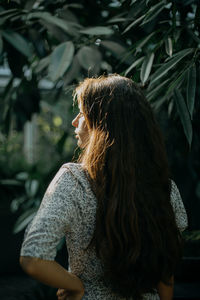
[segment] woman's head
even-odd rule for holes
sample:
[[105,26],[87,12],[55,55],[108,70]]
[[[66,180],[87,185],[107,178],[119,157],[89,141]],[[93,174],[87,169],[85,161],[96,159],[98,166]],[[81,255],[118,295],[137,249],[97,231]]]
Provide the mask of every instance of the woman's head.
[[[150,156],[152,152],[150,139],[156,138],[154,129],[157,125],[151,109],[143,94],[136,84],[131,80],[116,74],[106,76],[102,76],[98,78],[88,78],[81,82],[75,91],[75,98],[77,98],[81,115],[84,120],[84,133],[90,138],[85,138],[86,142],[80,146],[83,148],[88,146],[85,152],[85,159],[89,150],[90,154],[95,150],[104,152],[114,143],[119,151],[124,153],[124,158],[129,153],[134,151],[135,145],[137,142],[137,146],[143,154],[145,159],[146,155]],[[160,143],[158,141],[158,149]]]
[[[128,132],[133,128],[133,123],[137,123],[138,115],[146,114],[145,110],[147,110],[146,105],[146,101],[141,91],[133,81],[125,77],[115,74],[107,76],[102,76],[98,78],[88,78],[79,84],[75,91],[75,95],[77,98],[80,110],[84,114],[85,120],[90,132],[94,130],[108,132],[111,138],[118,138],[120,132]],[[135,115],[136,119],[133,119]]]

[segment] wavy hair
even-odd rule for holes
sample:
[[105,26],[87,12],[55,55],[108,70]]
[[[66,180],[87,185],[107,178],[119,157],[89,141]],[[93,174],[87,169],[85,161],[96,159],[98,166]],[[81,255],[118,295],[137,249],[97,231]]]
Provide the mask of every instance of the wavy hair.
[[174,272],[181,255],[181,236],[176,224],[173,210],[170,201],[170,192],[171,186],[169,169],[162,135],[151,108],[138,86],[130,79],[114,74],[112,75],[86,79],[75,89],[75,96],[80,104],[81,103],[90,135],[90,139],[79,160],[87,171],[93,189],[97,199],[96,221],[94,233],[89,247],[95,247],[96,253],[103,265],[105,282],[115,292],[124,297],[132,297],[136,300],[142,299],[144,293],[154,293],[157,286],[160,281],[170,285],[170,278]]

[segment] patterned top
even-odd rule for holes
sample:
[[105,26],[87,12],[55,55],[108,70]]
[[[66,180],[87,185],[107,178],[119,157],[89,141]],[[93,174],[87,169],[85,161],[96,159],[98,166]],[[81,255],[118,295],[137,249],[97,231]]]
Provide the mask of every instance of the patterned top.
[[[107,300],[123,300],[123,298],[115,294],[107,287],[102,282],[101,277],[103,272],[100,261],[96,256],[94,250],[85,250],[91,239],[94,230],[96,211],[96,198],[91,188],[85,172],[80,164],[68,163],[62,166],[48,187],[36,216],[26,230],[25,236],[21,250],[21,256],[37,257],[47,260],[54,260],[56,253],[56,248],[61,238],[65,236],[69,255],[69,270],[78,276],[83,282],[85,289],[84,300]],[[171,202],[175,213],[177,224],[181,231],[187,227],[187,218],[184,206],[177,188],[172,180]],[[153,300],[159,299],[158,295],[145,294],[144,299]]]

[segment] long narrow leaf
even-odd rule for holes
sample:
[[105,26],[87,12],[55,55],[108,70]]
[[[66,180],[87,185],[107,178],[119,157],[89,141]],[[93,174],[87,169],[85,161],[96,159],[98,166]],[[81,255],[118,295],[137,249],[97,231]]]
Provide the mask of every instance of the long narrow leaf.
[[23,184],[23,183],[13,179],[3,179],[1,180],[0,181],[1,186],[2,185],[15,186],[22,186]]
[[194,65],[188,70],[187,91],[187,104],[190,114],[192,120],[193,118],[193,113],[195,100],[196,84],[196,66]]
[[97,26],[93,27],[80,30],[80,32],[88,35],[109,35],[113,34],[113,30],[111,28],[103,26]]
[[18,11],[19,12],[14,12],[10,14],[3,16],[5,17],[0,17],[0,25],[4,24],[9,18],[11,22],[16,18],[18,18],[22,16],[22,12]]
[[195,50],[193,48],[189,48],[184,50],[183,50],[178,53],[180,54],[176,54],[174,58],[173,56],[172,59],[166,63],[165,63],[152,75],[151,80],[151,85],[156,81],[162,77],[171,69],[182,59],[193,51]]
[[51,55],[49,69],[49,75],[52,80],[55,81],[65,74],[70,65],[72,61],[74,53],[74,46],[72,42],[70,41],[66,42],[65,42],[56,47]]
[[146,14],[145,18],[142,23],[141,26],[151,21],[164,9],[166,4],[166,0],[164,0],[155,5],[151,7],[147,14]]
[[197,36],[198,32],[199,31],[196,32],[195,30],[194,33],[191,29],[187,28],[187,31],[194,41],[198,43],[196,44],[200,44],[200,38]]
[[165,49],[167,54],[171,57],[173,52],[173,47],[172,40],[169,36],[165,41]]
[[154,53],[150,53],[152,54],[147,55],[144,60],[142,66],[140,74],[140,78],[143,84],[146,82],[150,74],[154,58]]
[[32,208],[26,211],[18,218],[16,224],[15,222],[13,233],[17,233],[24,229],[31,221],[34,217],[36,214],[37,208]]
[[175,88],[178,89],[179,87],[182,83],[185,78],[185,77],[187,74],[188,70],[188,66],[186,66],[184,70],[183,70],[178,74],[177,75],[175,80],[172,80],[172,82],[168,89],[167,90],[165,94],[167,98],[170,94],[172,94],[173,93]]
[[109,24],[121,22],[124,22],[127,21],[125,22],[133,20],[132,16],[131,18],[128,18],[124,17],[124,13],[121,14],[117,15],[108,20],[106,23]]
[[4,17],[5,15],[9,15],[15,13],[19,11],[18,9],[10,9],[8,10],[4,10],[0,12],[0,18]]
[[174,92],[174,97],[177,107],[178,112],[181,122],[183,126],[184,132],[188,141],[188,142],[191,147],[192,137],[192,125],[189,112],[187,108],[186,104],[183,97],[181,93],[178,89],[175,89]]
[[160,84],[158,85],[152,90],[147,93],[147,98],[149,101],[156,97],[157,97],[157,96],[161,91],[164,86],[168,83],[169,83],[170,79],[169,78],[167,79]]
[[166,5],[166,0],[162,0],[164,1],[158,1],[160,2],[150,7],[150,9],[148,11],[147,16],[151,14],[156,12],[158,9],[164,5]]
[[135,26],[139,23],[140,23],[140,22],[145,16],[146,15],[142,15],[142,16],[135,20],[130,24],[127,26],[127,28],[121,33],[123,34],[130,30],[131,28]]
[[[76,31],[82,27],[77,23],[74,23],[66,21],[60,18],[53,16],[50,13],[46,12],[33,12],[35,13],[30,13],[27,18],[28,19],[38,18],[43,20],[51,24],[53,24],[57,26],[70,35],[74,36],[78,35],[78,31]],[[45,26],[45,23],[44,24]]]
[[32,49],[28,43],[19,33],[10,31],[3,31],[2,34],[5,39],[14,47],[20,52],[26,56],[29,57],[31,56],[33,52]]
[[133,62],[129,68],[125,71],[125,76],[127,76],[127,75],[132,69],[138,65],[144,60],[144,56],[140,58]]
[[36,74],[37,73],[40,73],[42,71],[46,68],[47,68],[50,62],[50,55],[47,56],[41,59],[35,69]]
[[132,0],[130,4],[131,7],[136,1],[137,3],[137,0],[136,0]]
[[141,49],[152,37],[154,35],[155,35],[156,32],[155,31],[153,32],[146,37],[139,41],[136,46],[137,51]]
[[[188,66],[186,66],[184,70],[180,73],[179,74],[175,73],[172,78],[169,78],[160,84],[159,82],[159,86],[163,85],[170,81],[172,82],[167,89],[167,85],[164,93],[157,101],[157,94],[156,97],[156,101],[154,101],[154,108],[157,109],[164,103],[165,103],[166,99],[170,97],[173,93],[175,88],[178,89],[182,83],[186,74],[187,74]],[[150,92],[148,95],[148,100],[150,100],[151,101],[155,96]],[[150,88],[151,90],[151,87],[148,87],[148,89]],[[173,79],[176,78],[175,80]],[[150,94],[152,95],[149,95]]]

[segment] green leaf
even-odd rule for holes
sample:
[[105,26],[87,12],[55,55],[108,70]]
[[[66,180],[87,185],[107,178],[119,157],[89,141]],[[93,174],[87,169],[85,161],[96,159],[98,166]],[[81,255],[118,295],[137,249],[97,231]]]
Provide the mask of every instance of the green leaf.
[[95,64],[100,64],[101,62],[101,53],[97,50],[91,47],[87,46],[83,46],[78,52],[77,55],[79,62],[82,67],[87,70],[90,68],[93,68]]
[[152,75],[151,80],[151,85],[156,81],[162,77],[171,69],[182,59],[193,51],[195,50],[193,48],[189,48],[184,50],[183,50],[178,53],[177,52],[171,60],[166,63],[162,64],[162,66]]
[[54,81],[55,81],[65,74],[70,65],[72,61],[74,53],[74,46],[72,42],[70,41],[67,42],[65,42],[56,47],[52,53],[50,58],[49,73],[50,78]]
[[6,86],[2,95],[2,100],[0,114],[0,120],[2,123],[3,125],[3,122],[5,127],[5,123],[6,117],[8,114],[9,109],[10,105],[10,100],[12,96],[13,92],[14,94],[14,89],[13,85],[14,77],[12,76]]
[[160,2],[150,8],[147,13],[141,25],[141,26],[151,21],[164,9],[166,4],[166,0],[164,0]]
[[84,9],[84,6],[82,4],[76,3],[71,3],[64,6],[67,8],[73,8],[80,9]]
[[1,181],[0,179],[0,183],[1,185],[14,186],[21,186],[24,184],[16,180],[12,179],[2,179]]
[[111,28],[102,26],[95,26],[97,27],[92,27],[80,30],[80,34],[81,33],[89,35],[110,35],[114,33],[114,32]]
[[10,207],[12,213],[14,213],[18,210],[20,205],[27,199],[26,196],[23,196],[16,198],[12,200]]
[[153,53],[149,54],[145,57],[145,58],[142,65],[140,74],[140,78],[143,84],[146,82],[150,74],[155,54]]
[[27,41],[21,35],[16,32],[8,31],[3,31],[2,33],[4,38],[14,47],[20,52],[26,56],[29,57],[33,54],[33,51],[31,47]]
[[14,13],[19,12],[19,10],[17,9],[10,9],[8,10],[4,10],[0,12],[0,18],[4,17],[5,16],[10,15]]
[[194,31],[194,33],[191,29],[187,28],[187,31],[191,37],[192,37],[195,42],[197,42],[197,44],[200,44],[200,38],[197,36],[198,32],[199,31]]
[[156,86],[153,90],[149,91],[148,92],[147,94],[147,98],[149,101],[156,97],[160,92],[165,85],[169,83],[170,79],[168,77],[168,79],[164,81],[160,84]]
[[120,43],[108,40],[102,40],[101,42],[101,46],[102,46],[111,51],[111,52],[114,56],[127,64],[130,64],[132,62],[133,58],[131,54],[129,53],[127,53],[127,48],[126,48],[122,45]]
[[[171,82],[170,86],[168,83],[168,85],[169,87],[166,86],[164,93],[158,105],[156,105],[157,107],[157,108],[165,102],[167,98],[171,97],[171,96],[173,93],[175,88],[178,89],[182,83],[187,72],[188,68],[188,66],[186,66],[184,70],[183,69],[180,73],[176,72],[177,73],[173,74],[172,78],[168,78],[168,79],[164,81],[165,83],[170,80]],[[149,98],[147,99],[151,100],[153,97],[152,95],[151,99]],[[159,83],[159,87],[161,85],[163,85]],[[157,98],[155,102],[155,103],[157,102]],[[150,85],[149,88],[151,88]]]
[[29,176],[27,172],[21,172],[17,174],[15,175],[17,176],[15,176],[17,180],[23,180],[23,181],[28,179],[28,175]]
[[186,230],[182,233],[183,235],[183,237],[185,241],[195,241],[200,240],[200,230]]
[[41,59],[35,69],[36,74],[37,73],[40,73],[42,71],[46,68],[47,68],[50,62],[50,55],[47,56]]
[[113,53],[119,58],[120,57],[124,54],[125,54],[126,50],[126,48],[120,44],[119,43],[107,40],[103,40],[102,42],[101,40],[101,45],[109,50]]
[[37,192],[39,187],[39,183],[38,180],[34,179],[30,180],[27,180],[25,184],[25,186],[26,192],[29,197],[33,197],[35,196]]
[[25,228],[32,220],[36,214],[37,210],[37,208],[32,208],[28,210],[23,213],[17,220],[14,226],[13,234],[14,232],[15,234],[19,232]]
[[[38,18],[43,20],[49,23],[53,24],[57,26],[66,32],[70,35],[75,36],[78,34],[78,31],[76,30],[81,27],[79,24],[71,22],[68,22],[62,19],[51,15],[50,13],[46,12],[33,12],[35,13],[30,13],[27,18],[27,19]],[[77,27],[77,29],[76,28],[74,27]],[[44,24],[45,26],[45,23]]]
[[1,35],[0,37],[0,55],[2,53],[3,49],[3,41]]
[[76,78],[77,78],[80,73],[81,66],[80,65],[77,57],[77,53],[74,57],[73,61],[67,72],[64,77],[64,87],[66,88],[71,81]]
[[115,16],[107,21],[106,23],[108,24],[117,23],[125,22],[126,20],[126,23],[129,19],[124,17],[120,17],[119,15],[117,16]]
[[139,51],[140,51],[140,48],[141,50],[143,46],[151,39],[153,35],[155,35],[156,32],[152,32],[152,33],[148,35],[148,36],[137,42],[136,46],[136,50]]
[[132,69],[138,65],[144,60],[144,56],[140,58],[133,62],[129,68],[125,71],[125,76],[127,76],[127,75]]
[[186,104],[183,97],[181,93],[178,89],[175,89],[174,92],[174,97],[177,107],[178,112],[181,122],[183,126],[184,132],[188,141],[188,142],[191,147],[192,137],[192,125],[189,112],[187,108]]
[[[172,77],[169,78],[160,84],[159,82],[159,86],[160,86],[165,83],[166,86],[167,81],[171,81],[171,82],[170,86],[168,83],[164,91],[163,95],[160,95],[162,96],[158,98],[158,95],[156,95],[156,100],[152,103],[155,104],[154,108],[157,109],[164,103],[165,103],[166,99],[168,99],[173,93],[175,88],[178,89],[182,83],[186,74],[187,74],[188,66],[187,64],[186,66],[180,73],[176,72],[174,73]],[[151,101],[153,97],[155,100],[155,95],[149,95],[150,93],[148,95],[148,100],[150,100]],[[149,85],[148,89],[150,89],[153,87]]]
[[185,78],[186,75],[188,70],[188,66],[187,66],[182,70],[181,69],[180,73],[175,73],[176,77],[175,75],[171,81],[172,82],[169,86],[169,87],[166,92],[165,95],[168,96],[173,92],[176,87],[178,89],[182,83]]
[[140,22],[145,16],[146,15],[142,15],[142,16],[135,20],[130,24],[127,26],[127,28],[121,33],[123,34],[130,30],[130,29],[139,23],[140,23]]
[[194,65],[188,70],[187,87],[187,104],[190,114],[192,120],[193,118],[193,113],[195,100],[196,84],[196,66]]
[[165,41],[165,49],[167,54],[171,57],[173,52],[173,47],[172,40],[169,36]]
[[11,24],[13,20],[14,22],[14,20],[22,17],[23,13],[22,11],[17,11],[15,12],[6,14],[5,13],[3,17],[0,17],[0,25],[4,24],[9,18],[10,20]]

